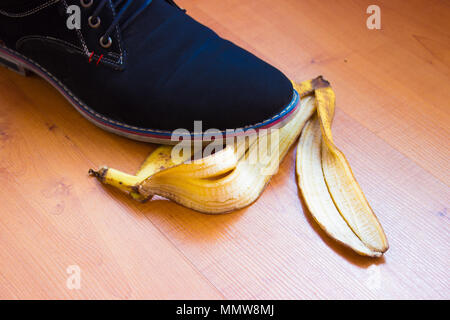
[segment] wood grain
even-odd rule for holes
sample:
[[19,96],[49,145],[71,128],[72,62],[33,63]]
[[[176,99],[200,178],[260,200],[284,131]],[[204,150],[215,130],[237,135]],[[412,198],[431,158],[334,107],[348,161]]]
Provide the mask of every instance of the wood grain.
[[[180,5],[188,9],[188,13],[226,37],[274,64],[294,80],[301,81],[322,74],[332,83],[337,95],[337,111],[333,128],[336,142],[348,157],[356,176],[385,229],[391,247],[383,259],[373,260],[358,256],[329,239],[315,223],[303,203],[296,187],[293,148],[259,201],[247,209],[223,216],[202,215],[160,198],[146,204],[137,203],[117,191],[103,187],[87,176],[87,169],[105,164],[132,173],[154,146],[127,140],[102,131],[85,120],[47,83],[35,76],[24,78],[2,68],[0,75],[0,298],[110,299],[165,298],[221,299],[408,298],[449,298],[449,234],[450,172],[449,168],[450,72],[450,7],[447,1],[378,1],[382,15],[382,30],[368,30],[365,23],[369,1],[257,0],[179,0]],[[66,267],[78,264],[83,272],[81,290],[68,290]]]

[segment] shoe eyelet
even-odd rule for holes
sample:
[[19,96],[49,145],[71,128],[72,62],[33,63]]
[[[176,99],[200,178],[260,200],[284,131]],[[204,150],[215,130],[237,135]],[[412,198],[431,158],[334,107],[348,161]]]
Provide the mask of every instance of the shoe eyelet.
[[104,48],[108,48],[112,45],[112,41],[111,37],[108,36],[107,41],[105,44],[105,40],[104,36],[102,36],[99,41],[100,45]]
[[100,17],[96,17],[90,16],[88,19],[88,23],[91,28],[98,28],[100,25],[101,21]]
[[93,3],[93,0],[80,0],[81,5],[85,8],[89,8]]

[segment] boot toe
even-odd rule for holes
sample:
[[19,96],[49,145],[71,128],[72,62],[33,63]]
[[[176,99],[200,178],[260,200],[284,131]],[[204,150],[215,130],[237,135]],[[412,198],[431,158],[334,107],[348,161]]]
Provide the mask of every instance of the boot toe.
[[[170,106],[167,110],[177,110],[176,123],[183,128],[192,129],[193,121],[202,121],[203,129],[213,128],[221,130],[253,127],[275,118],[287,108],[293,99],[294,91],[291,83],[283,73],[250,53],[238,47],[227,41],[222,40],[215,43],[210,43],[176,71],[159,91],[162,97],[170,97],[163,103]],[[169,119],[174,123],[174,114]]]

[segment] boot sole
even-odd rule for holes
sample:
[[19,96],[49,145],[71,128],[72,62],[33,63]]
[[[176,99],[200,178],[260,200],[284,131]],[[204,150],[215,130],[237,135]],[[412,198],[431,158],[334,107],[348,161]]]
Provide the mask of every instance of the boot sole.
[[299,103],[300,99],[298,94],[294,89],[292,101],[282,111],[271,118],[256,124],[242,128],[237,128],[233,129],[231,134],[226,131],[214,131],[208,130],[207,132],[186,134],[177,135],[177,141],[172,141],[171,139],[173,132],[161,130],[140,128],[122,123],[106,117],[96,112],[85,104],[79,99],[62,83],[54,76],[44,68],[37,63],[15,51],[6,47],[0,46],[0,64],[7,68],[24,76],[28,75],[29,72],[35,73],[48,82],[60,92],[75,108],[80,114],[95,125],[105,130],[130,139],[145,142],[160,144],[177,144],[181,139],[186,140],[199,140],[210,141],[213,136],[220,135],[224,138],[229,138],[254,134],[263,129],[275,129],[283,127],[295,114],[298,110]]

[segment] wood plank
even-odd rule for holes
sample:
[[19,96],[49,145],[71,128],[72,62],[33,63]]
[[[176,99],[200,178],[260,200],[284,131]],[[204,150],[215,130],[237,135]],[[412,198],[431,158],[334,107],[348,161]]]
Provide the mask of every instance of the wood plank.
[[[200,270],[230,299],[311,298],[446,298],[449,283],[445,276],[450,256],[448,248],[449,234],[448,204],[450,200],[450,192],[445,185],[366,129],[356,124],[354,120],[340,110],[336,117],[335,133],[337,137],[336,142],[348,156],[357,177],[387,233],[391,248],[383,259],[375,262],[367,258],[360,257],[328,239],[318,227],[298,198],[294,167],[293,150],[259,201],[249,208],[226,216],[204,216],[179,207],[165,200],[155,201],[140,209],[148,213],[149,219],[168,235],[191,261],[195,261]],[[380,279],[380,283],[372,287],[374,279]]]
[[[87,122],[46,83],[36,77],[24,78],[1,69],[0,74],[0,90],[2,113],[0,117],[0,153],[0,201],[1,205],[0,226],[0,298],[106,298],[117,299],[140,298],[222,298],[222,296],[150,221],[140,214],[133,214],[133,204],[127,205],[116,199],[115,193],[103,188],[87,176],[87,170],[93,163],[91,156],[97,161],[116,161],[116,165],[125,167],[138,164],[143,151],[148,152],[149,146],[128,141],[103,132]],[[66,267],[77,264],[82,270],[81,290],[69,290],[66,286]]]
[[216,29],[223,35],[266,59],[281,69],[292,78],[298,81],[308,79],[322,73],[334,86],[339,96],[339,106],[358,121],[445,183],[450,184],[450,171],[447,164],[450,154],[448,146],[442,142],[450,140],[450,132],[447,124],[450,120],[450,83],[449,78],[450,40],[450,28],[445,28],[450,18],[448,6],[439,1],[408,1],[408,10],[402,10],[404,1],[381,1],[382,21],[382,30],[368,30],[365,23],[367,3],[363,1],[303,1],[285,0],[274,6],[270,0],[246,1],[223,1],[219,2],[200,0],[194,4],[186,0],[186,6],[195,17]]
[[[223,216],[209,216],[196,213],[160,198],[143,205],[114,190],[103,187],[87,176],[87,169],[105,164],[132,173],[154,146],[125,139],[102,131],[85,120],[48,84],[36,77],[24,78],[0,68],[0,298],[107,298],[260,299],[283,298],[448,298],[450,285],[447,274],[450,258],[449,242],[450,174],[448,168],[449,150],[450,90],[450,4],[439,0],[421,1],[381,0],[382,30],[367,30],[366,24],[368,0],[316,0],[220,0],[178,0],[190,14],[223,35],[278,67],[294,80],[304,80],[322,74],[331,81],[337,94],[338,107],[333,128],[336,142],[348,157],[356,176],[386,231],[391,246],[384,258],[377,260],[360,257],[329,239],[316,224],[304,206],[296,186],[293,148],[259,201],[247,209]],[[66,267],[79,264],[82,271],[82,290],[68,290]]]

